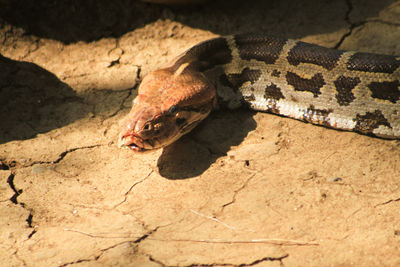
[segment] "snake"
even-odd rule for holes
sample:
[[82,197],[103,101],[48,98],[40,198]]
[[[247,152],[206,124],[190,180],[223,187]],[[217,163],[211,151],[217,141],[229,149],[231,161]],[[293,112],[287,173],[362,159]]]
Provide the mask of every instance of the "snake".
[[380,54],[332,49],[292,39],[277,38],[262,34],[238,34],[213,38],[202,42],[189,49],[163,68],[148,73],[139,85],[138,94],[133,101],[132,108],[124,120],[118,141],[119,147],[127,147],[138,152],[161,148],[167,146],[189,132],[208,116],[213,109],[224,107],[230,109],[235,109],[244,105],[255,111],[262,111],[340,130],[350,131],[386,139],[400,139],[400,57]]

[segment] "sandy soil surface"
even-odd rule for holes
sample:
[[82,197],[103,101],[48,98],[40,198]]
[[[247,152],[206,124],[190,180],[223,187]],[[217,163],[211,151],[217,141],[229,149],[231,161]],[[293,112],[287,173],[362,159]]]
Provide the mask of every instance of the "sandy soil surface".
[[0,9],[0,266],[338,266],[400,266],[400,142],[380,139],[328,129],[273,115],[245,110],[214,112],[200,127],[174,144],[162,150],[141,154],[118,148],[116,144],[120,121],[128,112],[139,82],[143,75],[167,62],[196,43],[214,36],[244,32],[264,32],[276,36],[299,39],[331,47],[400,55],[400,2],[371,0],[309,1],[211,1],[199,6],[171,7],[133,1],[53,1],[13,1],[1,0]]

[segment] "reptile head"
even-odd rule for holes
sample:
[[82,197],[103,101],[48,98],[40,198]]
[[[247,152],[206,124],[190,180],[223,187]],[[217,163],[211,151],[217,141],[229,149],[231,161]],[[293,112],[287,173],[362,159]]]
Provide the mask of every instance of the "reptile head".
[[169,69],[163,69],[151,73],[146,76],[139,87],[138,96],[134,99],[132,109],[125,119],[118,143],[120,147],[128,147],[135,151],[144,151],[164,147],[170,144],[191,130],[203,120],[211,111],[215,102],[215,90],[201,73],[193,73],[189,76],[181,72],[178,75]]

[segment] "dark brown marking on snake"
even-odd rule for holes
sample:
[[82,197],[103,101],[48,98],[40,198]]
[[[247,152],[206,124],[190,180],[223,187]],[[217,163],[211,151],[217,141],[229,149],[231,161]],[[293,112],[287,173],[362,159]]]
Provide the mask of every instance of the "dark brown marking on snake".
[[212,68],[218,65],[223,65],[228,63],[232,61],[232,54],[227,42],[226,39],[221,37],[222,38],[216,38],[209,40],[203,42],[195,46],[188,50],[185,54],[176,61],[172,67],[172,71],[175,72],[181,65],[185,63],[190,62],[198,69],[202,71]]
[[209,106],[213,104],[207,103],[202,105],[196,106],[189,106],[181,107],[180,106],[179,111],[185,111],[194,112],[202,114],[208,113],[209,111]]
[[271,99],[278,100],[283,99],[285,98],[281,91],[281,88],[272,83],[271,84],[271,85],[266,86],[264,96],[265,99]]
[[273,70],[271,74],[271,76],[278,77],[280,77],[281,72],[280,72],[277,70]]
[[334,84],[336,88],[338,93],[335,96],[339,105],[344,106],[348,106],[355,98],[355,97],[352,91],[355,87],[357,85],[361,82],[360,78],[356,77],[355,78],[351,77],[346,77],[342,75],[338,79],[334,81]]
[[325,69],[332,70],[336,66],[338,61],[340,57],[343,53],[343,51],[336,50],[323,47],[315,45],[302,42],[297,42],[295,46],[289,51],[287,59],[290,64],[296,66],[302,63],[310,63],[324,67]]
[[284,45],[287,41],[287,40],[275,38],[259,35],[253,35],[244,34],[242,35],[236,35],[234,38],[236,45],[237,45],[240,57],[244,60],[249,60],[253,59],[265,62],[267,64],[273,64],[278,58]]
[[352,55],[346,64],[349,70],[353,70],[378,73],[387,73],[392,74],[396,69],[400,67],[400,60],[397,60],[394,56],[374,54],[370,53],[358,52]]
[[310,105],[310,106],[306,111],[303,116],[303,120],[307,121],[308,122],[320,124],[322,125],[331,127],[329,120],[329,114],[333,112],[333,109],[317,109],[313,106],[315,105]]
[[321,93],[320,89],[325,85],[325,82],[321,73],[316,74],[310,79],[303,78],[296,74],[291,72],[287,72],[286,77],[288,84],[293,86],[296,91],[304,91],[311,92],[316,98]]
[[281,114],[280,111],[280,110],[277,104],[277,100],[273,99],[268,99],[268,103],[266,107],[267,108],[266,111],[269,112],[276,114]]
[[377,128],[381,125],[386,126],[390,128],[392,128],[390,124],[384,116],[381,111],[377,110],[373,111],[375,112],[368,112],[364,115],[357,114],[355,119],[356,123],[354,130],[363,133],[372,133],[373,130]]
[[399,80],[395,80],[395,81],[390,82],[384,81],[386,82],[371,82],[368,86],[372,93],[372,97],[384,100],[387,100],[393,103],[396,103],[400,98],[400,84]]
[[234,89],[238,89],[239,88],[245,83],[249,81],[252,85],[253,84],[258,80],[261,75],[262,74],[260,70],[251,70],[248,68],[244,68],[240,74],[235,74],[221,75],[220,77],[220,81],[222,85],[228,86]]
[[247,96],[243,96],[243,97],[246,102],[255,101],[256,99],[254,94],[252,93],[251,95]]

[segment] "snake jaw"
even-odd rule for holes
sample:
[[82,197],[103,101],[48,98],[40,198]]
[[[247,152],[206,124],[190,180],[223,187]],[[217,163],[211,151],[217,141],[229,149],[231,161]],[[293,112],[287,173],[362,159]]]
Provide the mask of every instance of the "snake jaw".
[[127,134],[125,135],[121,134],[118,141],[118,147],[123,148],[121,147],[126,147],[136,152],[141,152],[145,150],[145,142],[139,137],[135,136],[131,134]]

